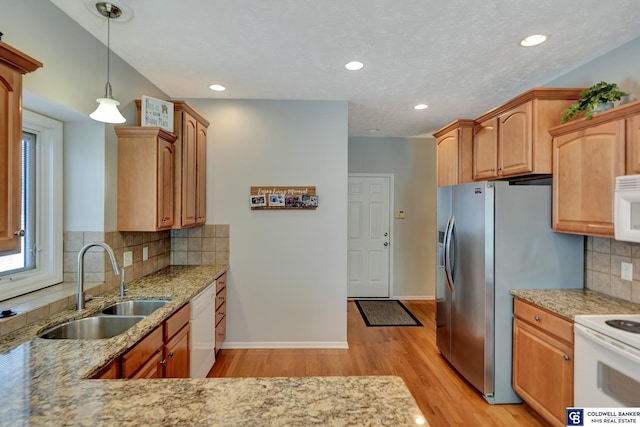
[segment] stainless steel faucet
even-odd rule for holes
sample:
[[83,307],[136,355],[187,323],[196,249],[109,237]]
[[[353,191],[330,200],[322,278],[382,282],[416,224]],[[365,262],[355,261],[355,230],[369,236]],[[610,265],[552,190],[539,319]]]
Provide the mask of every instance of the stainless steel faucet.
[[[114,253],[111,247],[105,243],[93,242],[95,243],[89,243],[83,246],[78,254],[77,281],[77,296],[76,294],[77,310],[79,311],[84,309],[85,297],[83,272],[84,256],[88,249],[95,246],[102,247],[108,254],[112,263],[113,271],[116,276],[121,274],[116,261]],[[120,287],[121,291],[121,296],[124,292],[124,275],[122,275]]]

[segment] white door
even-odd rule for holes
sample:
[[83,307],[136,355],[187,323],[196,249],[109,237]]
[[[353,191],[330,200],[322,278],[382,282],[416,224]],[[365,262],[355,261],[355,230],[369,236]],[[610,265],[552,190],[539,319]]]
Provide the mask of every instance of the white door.
[[348,204],[348,297],[389,297],[390,249],[390,188],[391,176],[369,176],[349,175]]

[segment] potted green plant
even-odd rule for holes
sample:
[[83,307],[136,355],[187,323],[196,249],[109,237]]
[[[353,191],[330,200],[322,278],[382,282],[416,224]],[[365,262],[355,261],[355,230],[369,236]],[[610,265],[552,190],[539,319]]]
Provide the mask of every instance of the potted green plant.
[[585,117],[587,120],[591,120],[593,112],[599,112],[613,107],[613,100],[614,102],[629,94],[618,89],[617,83],[609,83],[602,81],[580,92],[581,98],[563,111],[561,123],[565,123],[571,119],[579,115],[583,112],[586,112]]

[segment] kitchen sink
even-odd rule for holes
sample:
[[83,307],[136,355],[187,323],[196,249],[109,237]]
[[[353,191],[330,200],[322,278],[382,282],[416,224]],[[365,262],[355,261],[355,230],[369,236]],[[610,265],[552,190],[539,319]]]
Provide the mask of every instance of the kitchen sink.
[[109,315],[116,315],[121,316],[125,315],[134,316],[146,316],[165,305],[169,300],[133,300],[131,301],[125,301],[114,304],[102,310],[102,314]]
[[49,329],[39,335],[40,338],[49,339],[84,339],[91,340],[109,338],[116,336],[124,332],[146,317],[143,316],[95,316],[74,320]]

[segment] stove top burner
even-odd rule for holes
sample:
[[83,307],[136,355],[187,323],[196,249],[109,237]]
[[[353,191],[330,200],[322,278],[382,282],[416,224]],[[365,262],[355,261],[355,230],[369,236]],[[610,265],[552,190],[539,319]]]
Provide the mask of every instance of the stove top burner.
[[620,329],[629,332],[633,333],[640,334],[640,322],[628,320],[612,319],[614,320],[609,320],[605,321],[606,324],[612,327]]

